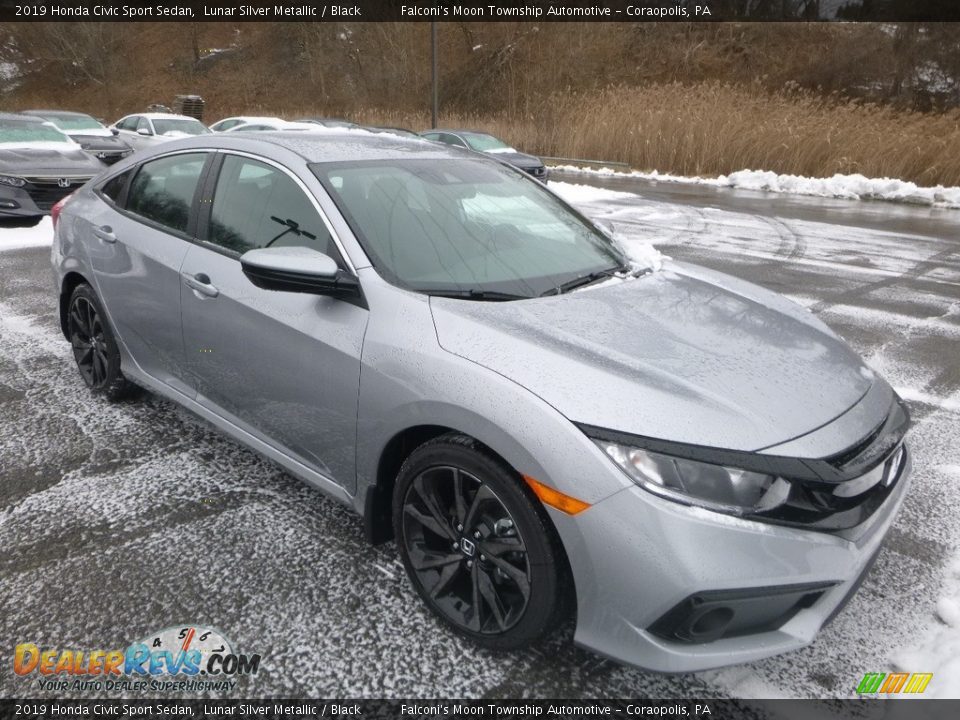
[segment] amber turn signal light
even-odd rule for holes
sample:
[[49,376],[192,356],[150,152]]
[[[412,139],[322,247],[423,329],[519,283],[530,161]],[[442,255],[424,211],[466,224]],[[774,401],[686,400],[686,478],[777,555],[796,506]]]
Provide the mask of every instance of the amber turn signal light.
[[590,504],[560,492],[544,484],[529,476],[523,475],[524,480],[542,502],[563,512],[571,515],[575,515],[591,507]]

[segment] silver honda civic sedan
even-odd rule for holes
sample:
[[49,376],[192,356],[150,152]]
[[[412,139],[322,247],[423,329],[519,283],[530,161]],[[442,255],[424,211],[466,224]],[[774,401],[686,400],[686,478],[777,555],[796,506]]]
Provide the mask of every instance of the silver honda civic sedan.
[[594,225],[537,181],[490,158],[415,139],[348,129],[249,136],[209,135],[167,143],[119,162],[56,207],[52,257],[62,325],[83,380],[93,393],[113,400],[145,387],[180,404],[361,514],[370,542],[395,540],[412,585],[439,621],[486,648],[509,649],[532,643],[574,617],[576,643],[611,658],[659,671],[690,671],[754,660],[807,645],[859,586],[908,492],[910,456],[903,441],[909,420],[902,401],[846,344],[804,308],[756,286],[697,266],[671,261],[649,268],[630,259],[610,233]]

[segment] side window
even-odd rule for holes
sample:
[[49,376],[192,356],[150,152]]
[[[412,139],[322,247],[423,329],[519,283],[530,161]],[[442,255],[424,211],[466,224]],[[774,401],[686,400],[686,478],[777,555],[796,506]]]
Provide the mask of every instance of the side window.
[[149,134],[153,135],[153,130],[147,118],[141,117],[138,122],[136,128],[137,131],[146,130]]
[[101,194],[109,199],[116,204],[119,204],[121,194],[132,171],[128,170],[110,179],[100,187]]
[[139,118],[136,116],[132,116],[124,119],[117,124],[118,129],[129,130],[135,130]]
[[128,193],[127,210],[179,232],[186,232],[191,207],[207,153],[191,153],[165,157],[145,163],[140,168],[133,180]]
[[283,172],[269,165],[251,159],[228,155],[224,159],[217,184],[212,205],[208,236],[210,242],[240,253],[256,248],[288,246],[300,246],[312,248],[330,256],[343,268],[343,263],[329,232],[309,198],[293,179]]
[[440,133],[425,133],[421,136],[427,139],[433,141],[440,141]]
[[444,134],[443,141],[451,145],[464,148],[467,146],[458,136],[451,134]]

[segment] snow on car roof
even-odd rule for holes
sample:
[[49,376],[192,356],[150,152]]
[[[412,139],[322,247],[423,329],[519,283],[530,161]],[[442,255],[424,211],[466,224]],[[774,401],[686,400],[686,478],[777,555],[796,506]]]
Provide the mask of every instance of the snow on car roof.
[[284,147],[296,153],[309,162],[336,162],[358,160],[393,159],[434,159],[453,158],[464,159],[466,150],[429,142],[420,138],[410,138],[388,133],[374,132],[361,128],[331,128],[317,126],[314,130],[292,133],[283,131],[258,133],[254,136],[246,135],[251,141],[260,140]]

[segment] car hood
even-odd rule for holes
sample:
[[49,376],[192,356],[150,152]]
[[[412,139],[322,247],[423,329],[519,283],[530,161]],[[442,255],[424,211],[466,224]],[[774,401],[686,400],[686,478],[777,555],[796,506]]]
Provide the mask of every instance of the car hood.
[[109,151],[114,152],[129,149],[129,146],[119,138],[112,135],[93,135],[71,134],[71,137],[78,143],[87,146],[85,149],[92,151]]
[[446,350],[493,370],[534,392],[573,421],[638,435],[720,448],[755,451],[804,435],[838,417],[859,401],[875,382],[882,383],[851,349],[812,314],[787,299],[743,281],[691,265],[669,262],[662,271],[631,280],[614,280],[565,295],[516,302],[488,303],[431,297],[431,307],[440,345]]
[[66,175],[95,175],[103,170],[103,165],[85,152],[77,145],[62,143],[52,143],[45,147],[12,148],[0,147],[0,173],[7,173],[23,176]]

